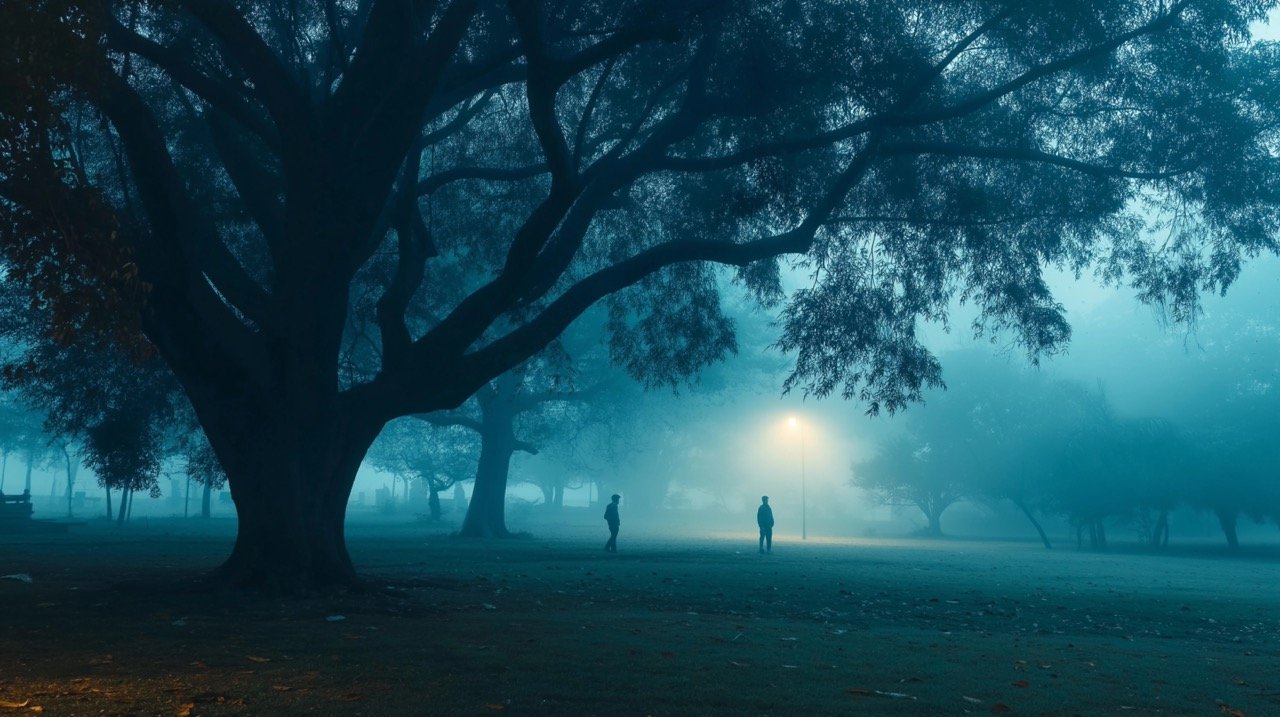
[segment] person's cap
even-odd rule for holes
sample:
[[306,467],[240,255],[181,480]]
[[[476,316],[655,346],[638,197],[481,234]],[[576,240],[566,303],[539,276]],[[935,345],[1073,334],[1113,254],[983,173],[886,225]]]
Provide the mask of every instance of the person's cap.
[[767,496],[762,496],[762,501],[766,501],[768,500],[768,496],[766,495]]
[[619,500],[621,496],[618,494],[613,494],[611,497],[612,500]]

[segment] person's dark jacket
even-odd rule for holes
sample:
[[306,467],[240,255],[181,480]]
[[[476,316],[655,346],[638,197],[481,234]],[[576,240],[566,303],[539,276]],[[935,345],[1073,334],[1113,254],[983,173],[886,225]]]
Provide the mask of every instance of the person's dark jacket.
[[617,503],[610,503],[606,508],[604,515],[604,519],[611,525],[618,525],[620,522]]
[[770,505],[762,505],[758,508],[757,515],[757,522],[760,528],[772,528],[774,525],[774,518]]

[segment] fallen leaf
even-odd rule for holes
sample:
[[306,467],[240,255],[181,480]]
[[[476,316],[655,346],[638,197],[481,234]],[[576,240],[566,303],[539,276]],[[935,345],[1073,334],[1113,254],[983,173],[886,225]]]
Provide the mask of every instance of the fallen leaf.
[[1003,703],[995,703],[990,709],[991,714],[1006,714],[1012,712],[1012,708]]
[[1021,688],[1025,688],[1029,687],[1029,681],[1025,679],[1021,679],[1011,683],[1013,687]]
[[983,702],[980,699],[962,695],[962,698],[966,701],[970,703],[976,704],[980,704]]
[[492,711],[501,711],[505,709],[504,705],[496,703],[485,704],[485,709]]
[[905,693],[897,692],[875,690],[873,694],[898,699],[909,699],[914,700],[919,699],[914,696]]
[[856,687],[852,688],[848,688],[846,691],[847,693],[860,696],[870,696],[874,694],[872,690],[864,688],[859,688]]
[[20,703],[7,701],[0,701],[0,708],[9,709],[21,709],[27,707],[30,703],[30,698]]
[[1230,717],[1245,717],[1245,713],[1241,710],[1233,708],[1226,704],[1219,704],[1219,709],[1221,713]]
[[258,663],[267,663],[271,661],[271,658],[267,657],[259,656],[250,655],[246,656],[248,660]]
[[272,689],[277,692],[289,692],[294,690],[296,688],[286,685],[281,685],[277,684],[272,686]]
[[190,717],[191,713],[195,706],[194,703],[184,703],[176,713],[176,717]]

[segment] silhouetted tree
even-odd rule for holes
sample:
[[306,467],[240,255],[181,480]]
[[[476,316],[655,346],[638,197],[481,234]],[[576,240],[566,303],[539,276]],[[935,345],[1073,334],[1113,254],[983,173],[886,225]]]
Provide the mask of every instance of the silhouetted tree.
[[462,428],[433,428],[409,417],[388,424],[371,448],[368,458],[371,465],[415,486],[413,490],[426,489],[429,515],[431,521],[439,521],[442,517],[439,494],[475,475],[475,439]]
[[941,452],[932,444],[910,435],[903,435],[885,442],[874,456],[853,465],[851,484],[869,493],[873,499],[882,504],[894,506],[915,506],[925,516],[927,523],[922,533],[931,537],[942,536],[941,517],[948,508],[963,499],[967,484],[966,477],[949,459],[967,448],[964,444],[948,444]]
[[[490,382],[538,353],[592,304],[609,302],[613,346],[620,363],[654,381],[686,374],[733,349],[732,327],[721,311],[713,265],[729,266],[764,303],[782,301],[778,257],[790,256],[815,279],[787,303],[780,345],[798,360],[787,386],[860,398],[874,411],[899,408],[940,378],[940,366],[915,335],[920,317],[939,318],[957,293],[975,302],[988,329],[1010,328],[1030,353],[1052,351],[1068,338],[1068,325],[1041,278],[1041,264],[1080,267],[1096,260],[1113,277],[1129,274],[1146,300],[1168,300],[1179,316],[1194,311],[1196,292],[1230,283],[1242,258],[1271,246],[1277,190],[1269,135],[1276,103],[1272,52],[1246,47],[1249,22],[1264,16],[1267,4],[1243,0],[1173,0],[1028,3],[968,0],[925,7],[913,2],[600,2],[419,3],[383,0],[291,4],[188,0],[161,3],[43,0],[7,4],[0,36],[0,76],[9,78],[0,111],[0,237],[9,274],[48,307],[61,335],[92,330],[129,342],[143,332],[184,389],[227,475],[239,518],[236,544],[217,576],[231,584],[291,587],[353,582],[342,522],[357,468],[382,426],[394,417],[455,408]],[[350,342],[352,301],[376,295],[376,352]],[[1146,244],[1142,217],[1155,206],[1181,217],[1156,244]],[[461,264],[481,279],[452,294],[432,291]]]

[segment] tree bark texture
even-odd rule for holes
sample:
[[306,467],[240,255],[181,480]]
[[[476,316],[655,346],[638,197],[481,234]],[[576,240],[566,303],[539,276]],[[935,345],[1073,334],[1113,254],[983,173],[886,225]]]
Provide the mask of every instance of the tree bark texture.
[[481,401],[482,416],[481,423],[481,452],[471,499],[462,525],[458,533],[459,537],[511,537],[505,522],[505,499],[512,455],[515,451],[514,422],[515,414],[508,403],[500,398]]
[[341,410],[334,402],[253,400],[224,413],[202,402],[195,405],[225,472],[238,519],[236,539],[230,556],[210,577],[216,584],[236,588],[252,588],[275,593],[293,593],[336,585],[354,586],[359,583],[345,544],[344,524],[347,504],[359,465],[381,426]]

